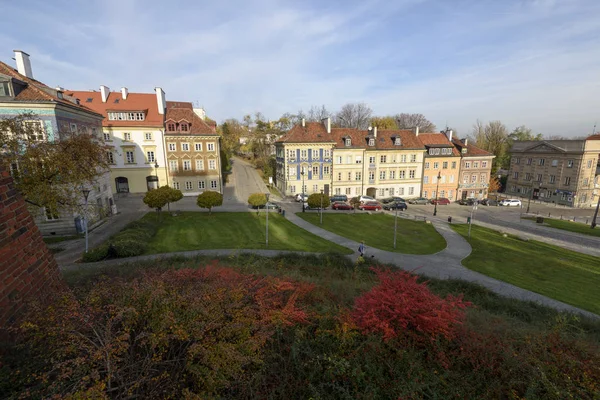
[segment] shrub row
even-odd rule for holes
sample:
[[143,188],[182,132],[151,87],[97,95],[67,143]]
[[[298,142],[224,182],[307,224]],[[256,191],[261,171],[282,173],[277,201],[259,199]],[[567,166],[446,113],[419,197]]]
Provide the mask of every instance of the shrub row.
[[141,255],[146,251],[149,242],[156,233],[158,229],[158,224],[152,221],[141,219],[128,224],[122,231],[112,237],[106,242],[99,246],[84,254],[83,259],[84,262],[95,262],[115,258],[120,258],[131,257]]

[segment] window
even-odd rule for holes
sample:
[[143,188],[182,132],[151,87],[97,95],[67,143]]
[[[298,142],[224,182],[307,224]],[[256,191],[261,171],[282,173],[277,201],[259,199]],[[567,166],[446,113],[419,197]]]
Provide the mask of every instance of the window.
[[585,178],[583,182],[584,187],[585,186],[588,186],[589,184],[589,178]]
[[454,180],[455,176],[454,175],[450,175],[449,178],[449,183],[454,183],[455,179]]
[[532,178],[532,174],[530,173],[526,173],[525,175],[525,179],[526,181],[530,181]]
[[379,179],[381,180],[385,180],[386,174],[386,172],[384,171],[380,171]]
[[574,165],[574,160],[568,160],[567,165],[568,168],[572,168]]
[[216,180],[212,180],[211,179],[210,184],[211,189],[216,189],[217,187],[218,181]]
[[319,175],[319,167],[317,166],[313,166],[312,171],[313,177]]
[[144,119],[144,113],[142,112],[109,112],[108,115],[109,120],[126,120],[143,121]]
[[195,162],[196,170],[199,171],[203,171],[204,169],[204,163],[203,159],[196,159]]
[[518,180],[519,173],[516,171],[514,172],[513,173],[513,179]]
[[188,171],[192,169],[191,166],[191,161],[189,160],[184,160],[183,163],[183,169],[184,171]]
[[355,172],[355,180],[357,181],[361,181],[362,179],[362,172]]
[[316,185],[313,185],[313,192],[315,192],[315,193],[319,191],[319,189],[318,184],[314,184]]
[[433,169],[436,169],[436,171],[439,167],[439,162],[434,162],[433,165]]
[[183,151],[189,151],[189,143],[181,143],[182,152]]
[[292,194],[296,192],[296,188],[295,185],[291,185],[293,186],[289,186],[290,190],[290,191]]
[[346,188],[345,191],[346,195],[351,195],[351,188]]
[[179,190],[180,188],[180,186],[179,182],[173,182],[173,188]]
[[457,165],[456,161],[453,161],[451,165],[452,165],[451,167],[452,169],[456,169],[456,165]]
[[201,189],[205,189],[205,182],[203,181],[198,181],[198,189],[203,190]]
[[394,140],[394,144],[397,145],[401,145],[401,138],[397,137]]
[[394,170],[390,171],[390,175],[389,178],[391,179],[395,179],[396,172],[397,171]]
[[331,150],[327,149],[325,149],[323,153],[324,157],[325,158],[329,158],[331,155]]
[[370,171],[369,174],[369,180],[371,181],[375,179],[375,173],[374,171]]
[[442,169],[448,169],[448,162],[443,162],[442,165]]
[[479,166],[479,162],[473,162],[473,168],[478,168]]
[[9,82],[3,81],[4,82],[0,82],[0,96],[10,96],[10,92],[9,87],[10,89]]
[[486,175],[487,174],[483,173],[481,174],[480,175],[480,183],[485,183],[486,181]]
[[424,184],[428,184],[429,182],[429,176],[424,176],[423,178],[423,182]]
[[146,156],[147,154],[147,162],[150,163],[154,163],[155,161],[155,156],[154,151],[147,151]]
[[375,140],[372,138],[370,138],[368,142],[369,147],[370,146],[374,146],[375,144]]
[[531,165],[533,160],[532,158],[528,158],[527,161],[526,165],[527,163],[527,165]]
[[185,189],[187,190],[191,190],[193,189],[193,185],[191,181],[186,181],[185,184]]
[[445,175],[441,175],[441,182],[442,184],[446,183],[446,177]]
[[330,171],[330,167],[328,166],[323,166],[323,175],[329,175]]
[[178,161],[174,160],[170,160],[172,161],[169,161],[169,169],[172,171],[178,171]]
[[122,135],[124,135],[124,140],[127,141],[131,141],[131,133],[127,132],[126,132]]
[[423,197],[426,198],[427,198],[428,191],[427,193],[426,189],[424,192],[423,190]]
[[540,166],[544,166],[545,162],[545,159],[541,158],[540,158],[538,162],[539,167]]
[[361,189],[360,187],[356,187],[355,189],[355,193],[356,195],[360,195],[361,193]]
[[336,188],[335,190],[335,194],[337,195],[341,195],[341,188]]
[[445,197],[445,190],[441,190],[440,193],[440,197],[443,197],[441,198]]
[[471,183],[476,183],[477,179],[477,175],[475,174],[473,174],[471,178]]
[[384,196],[385,194],[385,190],[386,189],[382,188],[380,189],[379,190],[379,196]]
[[336,159],[336,163],[338,164],[342,164],[342,158],[341,156],[337,156]]
[[207,143],[207,151],[215,151],[215,144],[213,143]]
[[176,151],[176,143],[168,143],[168,150],[171,151]]
[[362,156],[356,156],[355,161],[356,164],[362,164]]
[[382,155],[381,157],[380,155],[380,163],[386,163],[387,156],[386,155]]
[[483,168],[487,168],[487,161],[482,161],[481,163],[481,167]]
[[216,160],[212,159],[211,158],[208,162],[209,170],[215,170],[216,168]]
[[428,169],[430,168],[430,164],[429,162],[425,162],[425,164],[424,169]]
[[469,169],[471,164],[469,163],[471,162],[465,162],[465,169]]
[[556,160],[552,160],[551,165],[553,167],[557,167],[558,165],[558,160],[554,159]]
[[542,182],[543,177],[542,174],[537,174],[537,182]]
[[416,171],[414,170],[410,170],[409,173],[409,177],[410,179],[414,179],[415,177],[415,175]]
[[436,198],[436,192],[434,189],[432,192],[432,198]]
[[70,126],[71,133],[77,133],[77,124],[73,123],[71,123]]
[[49,207],[44,207],[46,220],[47,221],[59,220],[59,216],[57,212],[53,209]]
[[369,164],[375,164],[375,156],[370,156],[369,159]]
[[308,158],[308,151],[306,150],[301,150],[301,158],[305,159]]
[[198,151],[202,151],[202,143],[195,143],[195,151],[200,152]]
[[407,161],[407,155],[403,154],[404,155],[401,155],[400,159],[402,163],[408,162]]
[[395,192],[394,188],[389,188],[389,195],[392,196],[393,196]]
[[410,186],[412,187],[409,187],[408,194],[410,195],[414,195],[414,187]]
[[347,164],[351,164],[352,162],[352,157],[353,156],[349,155],[346,158],[346,162]]
[[180,126],[180,131],[185,132],[189,131],[188,130],[188,124],[184,123],[181,123]]
[[151,140],[153,139],[152,134],[151,132],[148,132],[144,133],[144,139],[147,140]]
[[549,183],[555,183],[556,177],[555,175],[550,175],[549,178]]
[[345,140],[345,145],[347,146],[351,146],[351,140],[352,139],[348,138],[346,139]]
[[587,168],[591,168],[592,166],[592,160],[588,160],[587,163]]
[[404,188],[402,187],[401,186],[398,190],[398,195],[402,196],[403,194],[404,196]]
[[104,141],[111,141],[111,137],[109,132],[105,132],[103,133]]
[[416,154],[412,154],[411,157],[411,162],[416,162],[417,159],[417,155]]
[[463,174],[463,184],[467,184],[469,179],[469,178],[468,174]]
[[448,193],[448,197],[451,201],[453,198],[453,190],[449,190]]
[[174,123],[171,123],[167,124],[167,131],[172,132],[174,132],[176,130],[175,125]]
[[115,164],[114,159],[114,153],[113,155],[112,151],[107,151],[106,156],[107,154],[107,162],[110,164]]
[[405,179],[405,172],[406,171],[403,170],[399,171],[399,179]]
[[129,163],[135,163],[134,154],[134,152],[132,151],[126,151],[126,162]]
[[313,149],[312,152],[312,158],[314,159],[318,159],[319,157],[319,150],[317,149]]
[[568,177],[565,177],[564,184],[565,186],[569,186],[570,184],[570,179],[572,178]]
[[336,180],[341,181],[342,179],[342,174],[340,171],[338,174],[338,179]]
[[513,157],[513,163],[518,164],[520,164],[520,158],[518,157]]
[[348,172],[348,176],[347,180],[350,181],[352,180],[352,172]]

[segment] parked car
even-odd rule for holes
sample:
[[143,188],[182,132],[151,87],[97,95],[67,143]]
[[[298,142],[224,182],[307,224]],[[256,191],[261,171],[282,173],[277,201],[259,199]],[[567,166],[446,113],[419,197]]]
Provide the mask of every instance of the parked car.
[[382,207],[380,203],[376,201],[367,201],[359,206],[359,209],[364,210],[377,211],[382,210]]
[[503,199],[499,204],[499,205],[504,206],[514,206],[521,207],[522,205],[521,200],[517,199]]
[[403,211],[407,209],[407,205],[405,202],[395,201],[396,202],[392,202],[384,204],[383,207],[384,210],[399,210]]
[[334,210],[352,210],[352,206],[342,201],[336,201],[332,203],[331,208]]
[[465,205],[472,206],[477,203],[478,205],[478,200],[474,198],[468,198],[466,199],[462,199],[458,200],[458,203],[461,205]]
[[369,196],[364,196],[364,195],[359,197],[359,200],[361,203],[366,202],[372,202],[376,200],[374,198]]
[[431,202],[433,204],[444,205],[448,205],[450,204],[450,200],[446,198],[438,198],[436,199],[432,199]]
[[348,200],[348,199],[347,195],[333,195],[335,196],[331,196],[330,199],[331,203],[338,202],[347,202]]
[[425,198],[421,197],[419,197],[417,198],[409,199],[408,202],[410,204],[428,204],[429,202],[429,200]]
[[486,206],[499,206],[498,201],[497,201],[493,199],[484,199],[479,203]]
[[[320,207],[310,207],[306,201],[304,204],[305,211],[306,210],[319,210],[322,208]],[[323,209],[327,209],[327,207],[323,207]]]
[[302,201],[306,202],[308,198],[308,195],[300,193],[298,194],[297,194],[295,199],[296,199],[297,202],[301,202]]
[[395,202],[407,202],[403,198],[395,196],[393,196],[381,200],[381,203],[384,204]]
[[276,203],[268,201],[265,205],[256,206],[252,206],[253,209],[264,209],[268,208],[270,210],[277,210],[281,207]]

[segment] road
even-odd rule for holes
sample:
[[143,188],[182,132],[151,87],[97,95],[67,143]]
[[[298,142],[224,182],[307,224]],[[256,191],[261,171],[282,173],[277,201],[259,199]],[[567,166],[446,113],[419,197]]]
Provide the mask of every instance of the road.
[[232,167],[232,174],[229,175],[229,181],[227,185],[232,187],[231,195],[231,199],[224,201],[224,204],[240,204],[247,205],[247,200],[251,193],[269,193],[269,191],[259,174],[253,166],[246,161],[236,157],[231,159]]

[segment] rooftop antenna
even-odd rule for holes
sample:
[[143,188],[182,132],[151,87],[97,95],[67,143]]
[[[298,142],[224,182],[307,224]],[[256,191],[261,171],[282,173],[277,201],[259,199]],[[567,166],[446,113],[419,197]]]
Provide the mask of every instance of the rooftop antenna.
[[596,123],[595,123],[593,128],[593,132],[592,135],[595,135],[596,129]]

